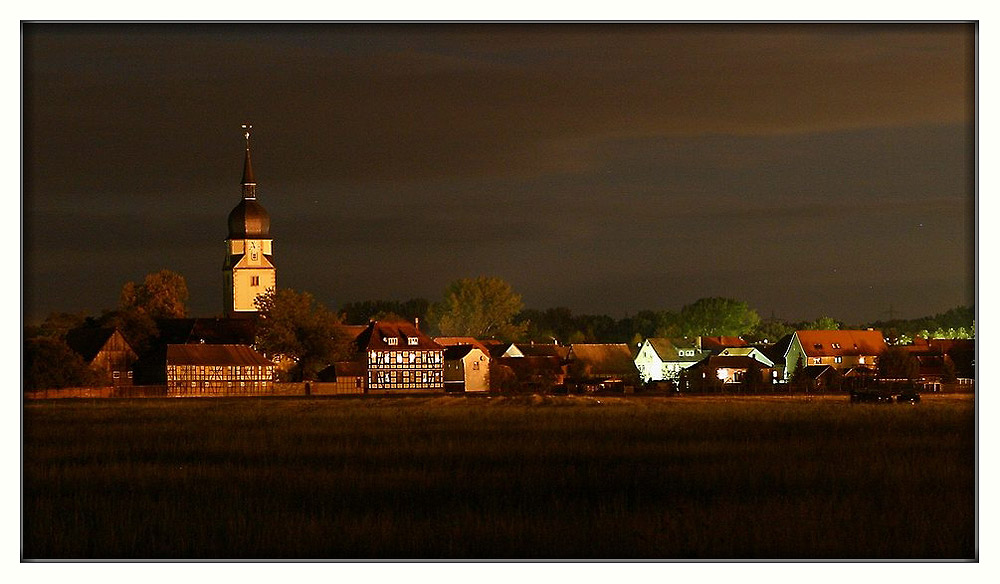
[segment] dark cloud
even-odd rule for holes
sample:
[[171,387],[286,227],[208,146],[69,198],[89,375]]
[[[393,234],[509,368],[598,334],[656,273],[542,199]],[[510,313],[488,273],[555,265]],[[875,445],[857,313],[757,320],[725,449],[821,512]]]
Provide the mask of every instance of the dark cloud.
[[[567,305],[577,310],[619,314],[644,308],[676,308],[698,297],[723,293],[752,300],[764,313],[806,318],[818,309],[846,319],[873,319],[889,304],[916,316],[973,300],[972,25],[25,25],[25,296],[30,314],[75,307],[94,310],[114,304],[121,282],[164,267],[181,270],[190,282],[195,313],[220,310],[222,242],[227,214],[239,197],[241,121],[255,122],[254,159],[261,201],[271,211],[280,284],[309,290],[330,304],[369,298],[437,297],[451,279],[485,272],[508,278],[533,306]],[[926,282],[928,293],[915,295],[912,282]],[[867,295],[845,291],[869,286]]]

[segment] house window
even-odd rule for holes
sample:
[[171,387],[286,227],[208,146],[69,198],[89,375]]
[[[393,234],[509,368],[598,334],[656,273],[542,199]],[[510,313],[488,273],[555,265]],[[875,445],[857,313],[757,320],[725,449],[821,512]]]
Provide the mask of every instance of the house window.
[[841,347],[839,343],[832,343],[832,348],[836,349],[840,349]]
[[418,345],[419,341],[418,337],[407,337],[407,339],[408,345],[413,346]]
[[127,378],[132,379],[133,377],[133,371],[128,371],[127,374]]
[[479,370],[479,363],[478,361],[473,363],[473,370]]
[[842,363],[842,357],[840,356],[836,356],[835,359],[835,363]]
[[112,377],[113,375],[113,379],[119,379],[120,377],[120,372],[118,371],[114,371]]
[[865,362],[865,357],[861,356],[858,360],[859,364],[864,364]]
[[813,359],[814,364],[820,364],[821,362],[821,358],[817,357]]
[[251,286],[255,287],[259,286],[259,276],[252,276],[251,279]]
[[386,338],[386,343],[389,345],[397,345],[398,343],[398,338],[394,337],[390,337]]

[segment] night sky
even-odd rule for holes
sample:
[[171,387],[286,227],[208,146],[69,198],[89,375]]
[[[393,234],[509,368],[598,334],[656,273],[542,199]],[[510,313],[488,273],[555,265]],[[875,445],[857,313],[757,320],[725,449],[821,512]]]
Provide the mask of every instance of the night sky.
[[253,157],[259,201],[270,212],[279,286],[309,291],[330,308],[365,299],[440,298],[448,283],[463,276],[496,275],[510,282],[529,308],[562,307],[620,317],[644,309],[675,311],[701,297],[726,296],[745,300],[763,316],[802,320],[827,315],[855,324],[895,316],[913,318],[975,302],[974,24],[808,25],[634,24],[570,25],[27,25],[23,26],[24,318],[37,321],[50,312],[113,309],[122,284],[166,267],[187,277],[192,316],[220,315],[227,213],[239,202],[243,152],[242,122],[254,124]]

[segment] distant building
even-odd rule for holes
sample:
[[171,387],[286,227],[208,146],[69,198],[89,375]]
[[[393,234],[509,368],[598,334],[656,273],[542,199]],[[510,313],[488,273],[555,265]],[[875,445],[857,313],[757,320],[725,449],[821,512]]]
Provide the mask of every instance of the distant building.
[[784,362],[784,377],[786,381],[790,379],[800,358],[804,366],[829,365],[840,371],[861,368],[874,369],[877,365],[878,357],[887,347],[881,331],[869,329],[867,330],[803,330],[794,332],[788,340],[784,353],[778,358]]
[[565,345],[545,343],[511,343],[500,356],[503,357],[557,357],[561,359],[567,359],[569,355],[570,347]]
[[757,375],[755,382],[761,384],[770,383],[772,376],[772,368],[749,356],[741,355],[710,355],[688,369],[684,372],[691,389],[704,389],[711,386],[739,384],[748,381],[747,375]]
[[684,338],[654,338],[647,338],[640,347],[634,359],[635,366],[643,382],[666,381],[677,380],[682,370],[703,359],[710,353],[697,348],[695,341]]
[[767,368],[773,368],[774,364],[773,360],[766,355],[759,349],[755,347],[728,347],[723,349],[719,352],[719,356],[744,356],[754,359]]
[[401,321],[392,322],[372,321],[355,341],[361,362],[365,363],[367,370],[366,382],[369,391],[422,390],[444,390],[444,369],[443,348],[417,329],[413,323]]
[[96,328],[84,327],[68,331],[65,339],[68,346],[82,357],[91,370],[99,374],[104,384],[111,386],[128,386],[133,384],[133,366],[138,358],[136,353],[116,328]]
[[273,394],[274,363],[245,345],[172,344],[167,346],[166,363],[167,394],[171,396],[232,396]]
[[749,344],[740,337],[730,336],[717,336],[713,337],[705,336],[700,336],[695,339],[697,349],[711,351],[717,354],[722,350],[726,348],[741,347],[745,347]]
[[444,365],[444,383],[445,389],[450,391],[485,392],[490,390],[490,376],[489,372],[491,358],[488,352],[483,348],[472,345],[454,345],[445,348],[443,353]]
[[568,374],[576,383],[596,389],[625,388],[638,381],[638,373],[630,350],[627,344],[571,344],[568,356],[569,365]]
[[229,215],[228,222],[229,231],[226,241],[226,256],[223,267],[224,281],[224,309],[227,316],[253,314],[257,312],[255,298],[276,286],[276,271],[272,256],[272,244],[269,213],[256,201],[256,182],[252,171],[250,148],[250,126],[244,125],[246,145],[242,185],[242,199]]

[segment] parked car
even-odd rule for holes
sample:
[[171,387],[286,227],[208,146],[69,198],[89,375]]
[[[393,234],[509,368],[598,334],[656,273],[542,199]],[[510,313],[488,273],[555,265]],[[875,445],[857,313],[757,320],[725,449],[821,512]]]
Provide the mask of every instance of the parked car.
[[852,403],[893,403],[894,400],[892,394],[888,392],[879,390],[859,390],[857,391],[852,391],[850,399]]
[[921,400],[919,393],[914,390],[902,390],[896,398],[896,403],[910,403],[912,404],[919,403]]

